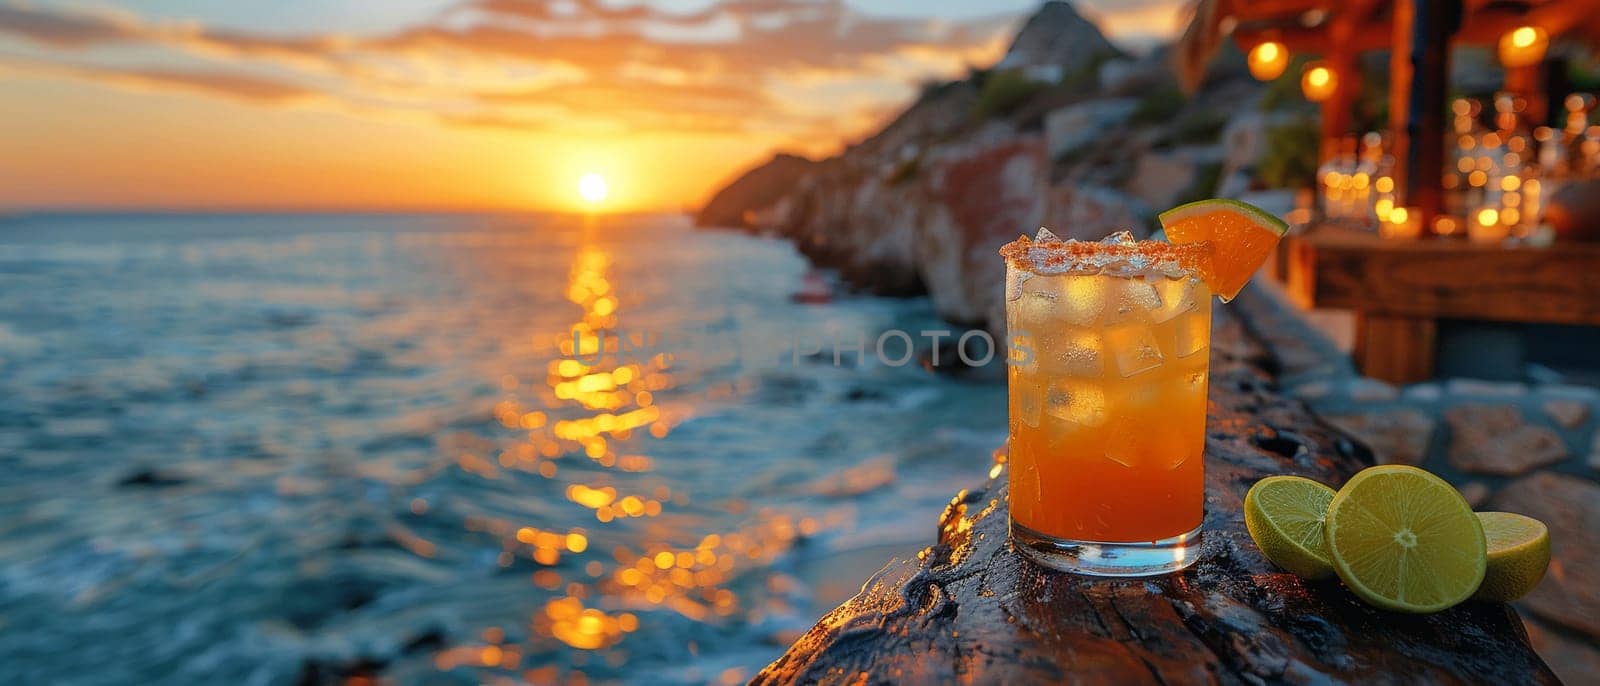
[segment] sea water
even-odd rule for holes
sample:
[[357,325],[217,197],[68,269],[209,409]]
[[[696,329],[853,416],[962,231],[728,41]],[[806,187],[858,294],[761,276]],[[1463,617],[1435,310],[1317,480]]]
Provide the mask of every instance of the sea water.
[[[945,329],[924,301],[842,296],[821,305],[794,302],[808,266],[784,241],[693,229],[678,216],[72,214],[0,218],[0,683],[316,683],[371,676],[402,683],[736,682],[749,678],[892,556],[908,557],[933,540],[936,514],[958,489],[979,483],[1005,430],[1004,386],[936,376],[917,365],[892,366],[853,350],[887,330]],[[838,364],[819,338],[846,342]],[[610,353],[595,355],[599,336],[610,335]]]

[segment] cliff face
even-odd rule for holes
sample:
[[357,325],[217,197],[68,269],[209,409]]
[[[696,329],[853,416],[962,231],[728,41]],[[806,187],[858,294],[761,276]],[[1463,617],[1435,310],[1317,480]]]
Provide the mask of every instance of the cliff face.
[[1052,67],[1085,64],[1105,56],[1118,56],[1122,53],[1104,37],[1095,25],[1083,17],[1067,2],[1047,2],[1023,25],[997,68]]
[[760,212],[777,204],[792,190],[795,182],[817,166],[813,161],[790,154],[778,153],[769,161],[744,174],[717,192],[700,211],[696,218],[696,225],[706,227],[729,227],[750,226],[761,221]]
[[[1262,121],[1252,105],[1260,86],[1237,74],[1217,74],[1200,94],[1187,98],[1179,92],[1163,51],[1138,59],[1126,57],[1066,2],[1049,2],[1025,23],[1004,59],[993,69],[975,71],[963,80],[931,86],[883,130],[833,158],[807,165],[781,158],[754,170],[724,190],[699,218],[702,225],[747,226],[790,238],[818,265],[836,268],[849,283],[875,293],[928,294],[941,315],[952,322],[999,331],[1003,326],[1003,264],[995,252],[1001,244],[1046,225],[1063,237],[1096,239],[1123,227],[1142,235],[1154,226],[1154,213],[1185,199],[1215,195],[1220,187],[1246,188]],[[767,185],[788,186],[780,197],[743,190]],[[1255,131],[1223,146],[1224,130]]]

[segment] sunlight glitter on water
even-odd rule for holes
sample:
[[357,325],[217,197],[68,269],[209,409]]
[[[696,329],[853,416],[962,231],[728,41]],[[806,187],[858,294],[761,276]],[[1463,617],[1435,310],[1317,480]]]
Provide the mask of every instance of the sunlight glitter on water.
[[237,683],[379,677],[405,683],[570,682],[700,683],[749,677],[892,554],[909,555],[926,543],[949,495],[983,477],[988,450],[1004,436],[1004,389],[935,378],[913,368],[792,363],[784,352],[738,357],[685,346],[623,350],[622,337],[712,330],[718,336],[782,339],[796,331],[915,330],[936,324],[924,302],[854,298],[811,308],[789,301],[806,267],[787,244],[692,230],[673,218],[608,218],[602,228],[543,216],[263,217],[48,217],[0,227],[0,457],[9,477],[0,484],[0,604],[26,633],[0,645],[0,681],[23,683]]

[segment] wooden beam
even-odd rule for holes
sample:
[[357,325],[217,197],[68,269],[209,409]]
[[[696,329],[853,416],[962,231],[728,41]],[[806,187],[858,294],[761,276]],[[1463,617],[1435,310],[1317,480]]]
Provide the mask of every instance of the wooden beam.
[[1403,203],[1422,210],[1424,226],[1430,226],[1443,207],[1442,181],[1447,87],[1449,72],[1449,42],[1461,10],[1460,0],[1399,0],[1394,6],[1391,61],[1390,128],[1394,135],[1394,152],[1397,162],[1395,180]]
[[[1534,24],[1543,28],[1554,38],[1572,34],[1582,40],[1600,39],[1600,13],[1580,0],[1547,3],[1526,13],[1510,7],[1492,6],[1467,13],[1463,18],[1461,28],[1448,39],[1455,46],[1494,46],[1505,32],[1526,24]],[[1243,51],[1269,38],[1285,44],[1292,52],[1306,54],[1326,54],[1336,46],[1357,52],[1391,48],[1392,40],[1392,14],[1380,8],[1369,15],[1343,43],[1336,40],[1326,26],[1307,28],[1290,19],[1240,22],[1232,36]]]
[[1479,45],[1495,45],[1503,34],[1520,26],[1533,25],[1541,27],[1553,38],[1572,33],[1593,38],[1600,29],[1600,23],[1592,0],[1557,0],[1524,12],[1511,7],[1494,6],[1467,13],[1463,16],[1457,38],[1462,42]]
[[1381,238],[1370,233],[1320,225],[1303,235],[1286,238],[1291,256],[1287,288],[1296,302],[1310,307],[1359,310],[1371,313],[1422,318],[1600,326],[1600,244],[1576,241],[1560,242],[1545,248],[1439,240],[1405,241]]

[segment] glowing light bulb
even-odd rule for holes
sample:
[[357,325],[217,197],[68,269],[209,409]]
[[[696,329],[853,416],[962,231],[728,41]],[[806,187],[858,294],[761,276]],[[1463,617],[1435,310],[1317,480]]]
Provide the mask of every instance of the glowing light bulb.
[[1525,67],[1535,65],[1543,60],[1549,44],[1549,36],[1543,29],[1533,26],[1521,26],[1501,35],[1498,46],[1498,55],[1502,64],[1507,67]]
[[1337,73],[1331,68],[1319,62],[1308,65],[1302,76],[1301,85],[1303,93],[1310,102],[1321,102],[1327,100],[1336,92],[1338,85]]
[[1253,47],[1247,57],[1247,64],[1252,75],[1259,80],[1268,81],[1278,78],[1285,71],[1288,64],[1288,50],[1280,43],[1273,41],[1268,41]]

